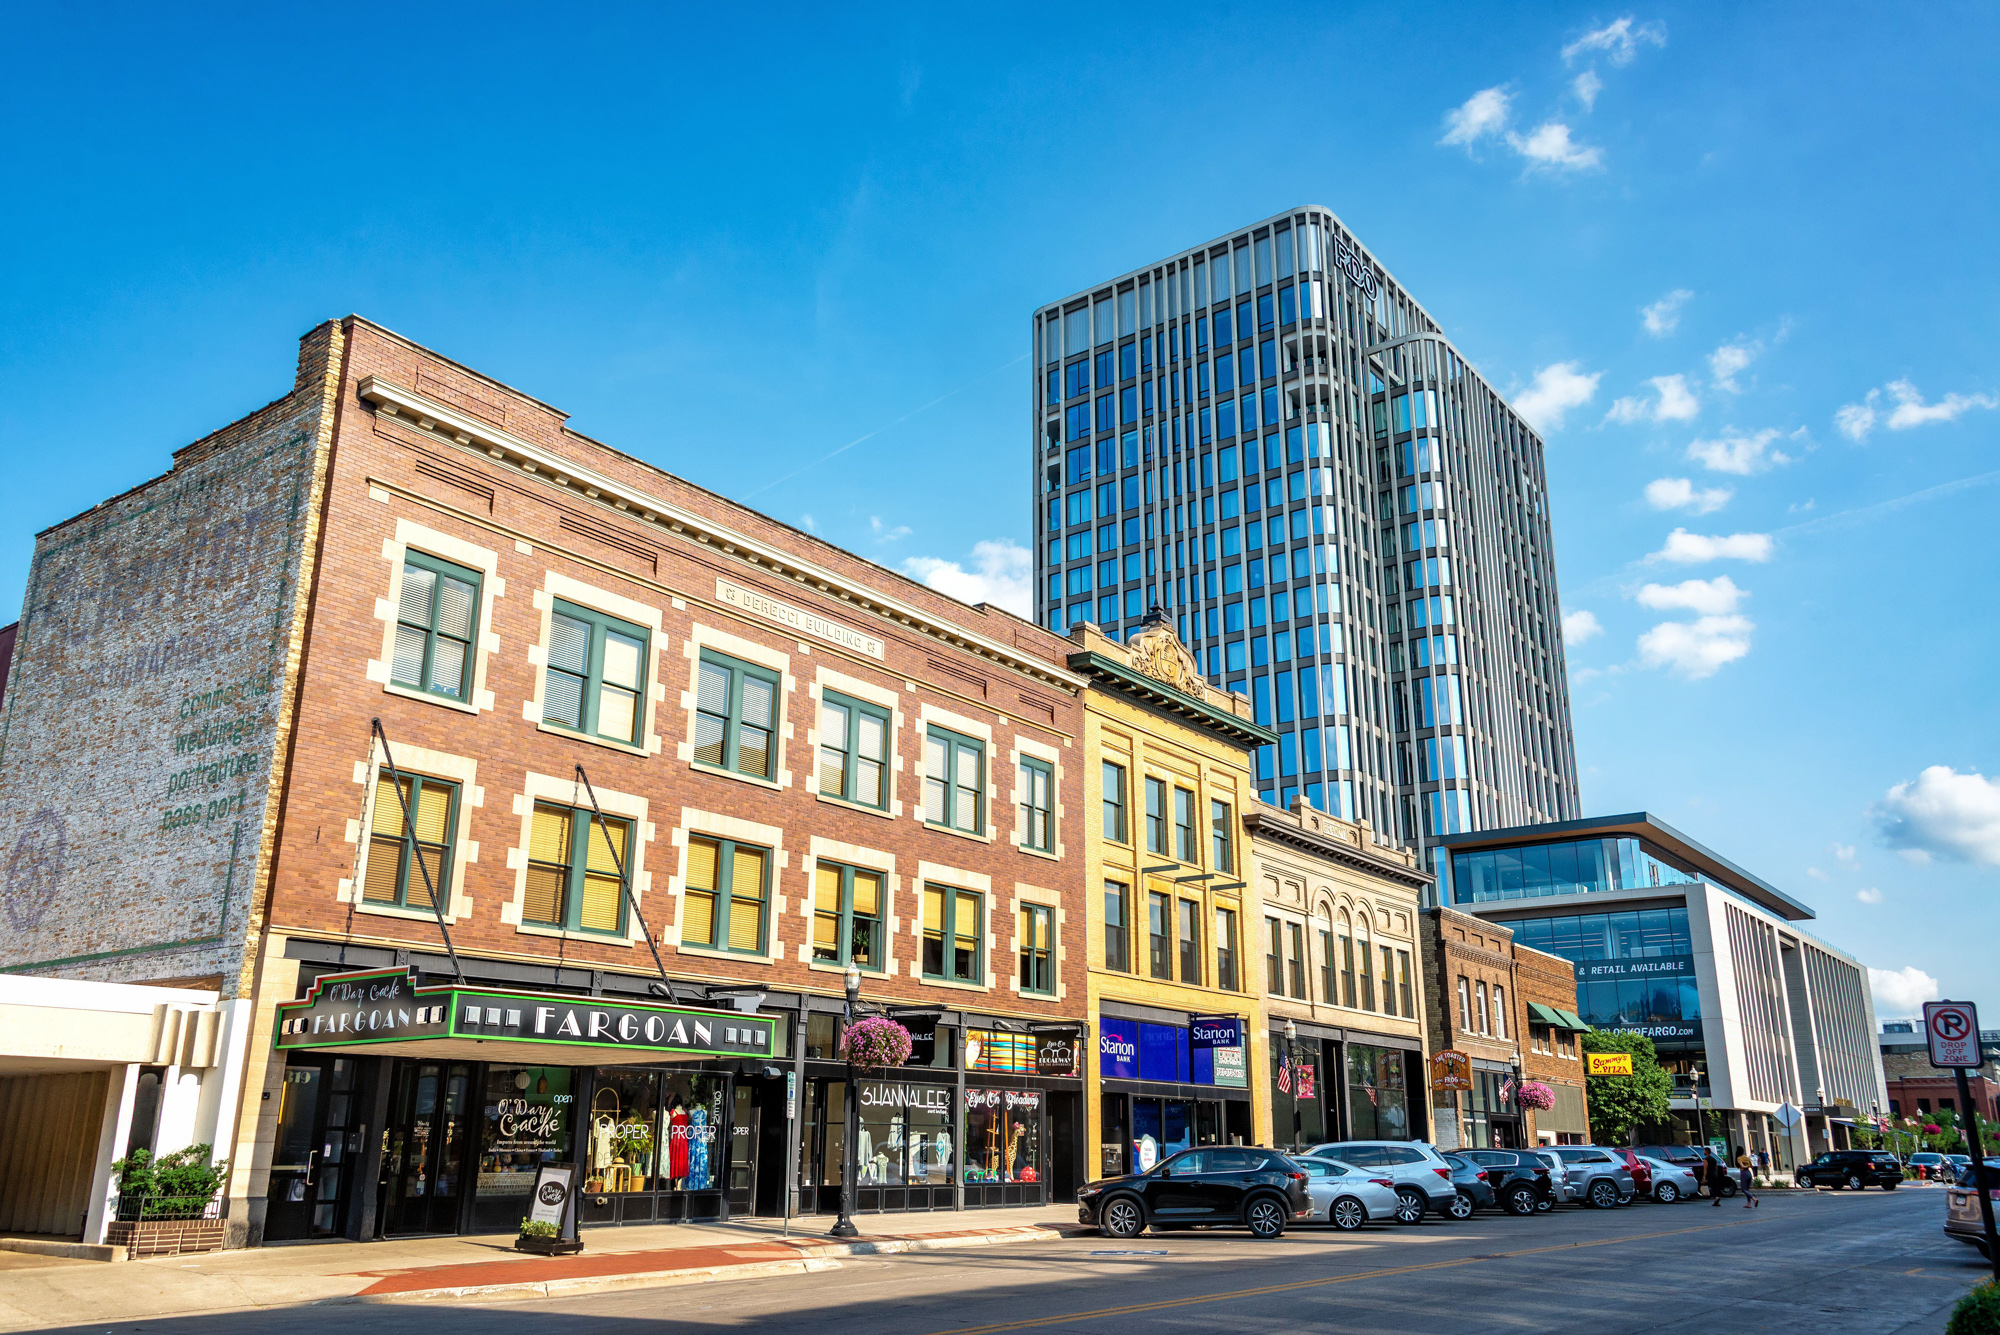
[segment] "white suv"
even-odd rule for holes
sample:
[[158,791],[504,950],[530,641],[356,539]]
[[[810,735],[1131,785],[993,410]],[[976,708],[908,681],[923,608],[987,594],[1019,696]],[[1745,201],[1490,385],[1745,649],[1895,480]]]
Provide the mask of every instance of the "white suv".
[[1395,1182],[1398,1199],[1396,1218],[1399,1223],[1412,1224],[1420,1222],[1427,1208],[1450,1219],[1449,1208],[1458,1195],[1450,1166],[1432,1145],[1417,1141],[1366,1140],[1320,1144],[1305,1152],[1311,1155],[1333,1159],[1386,1176]]

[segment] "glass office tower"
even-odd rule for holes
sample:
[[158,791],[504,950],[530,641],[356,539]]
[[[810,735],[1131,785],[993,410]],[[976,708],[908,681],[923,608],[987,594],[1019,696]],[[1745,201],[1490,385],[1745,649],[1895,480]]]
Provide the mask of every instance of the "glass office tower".
[[1331,814],[1370,821],[1378,839],[1424,848],[1451,833],[1573,818],[1580,812],[1541,440],[1327,209],[1290,210],[1048,305],[1033,316],[1035,552],[1038,616],[1058,633],[1086,619],[1119,636],[1159,605],[1217,686],[1245,694],[1282,742],[1258,756],[1257,783],[1264,800],[1286,806],[1297,794]]

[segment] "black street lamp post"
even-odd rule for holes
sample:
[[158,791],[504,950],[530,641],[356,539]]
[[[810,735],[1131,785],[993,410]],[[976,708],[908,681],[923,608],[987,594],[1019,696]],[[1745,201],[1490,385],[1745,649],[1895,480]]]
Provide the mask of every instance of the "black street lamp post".
[[850,963],[844,974],[846,1005],[843,1015],[842,1045],[848,1049],[842,1165],[842,1176],[839,1215],[829,1232],[833,1237],[850,1238],[858,1236],[858,1230],[852,1220],[854,1178],[856,1174],[856,1144],[858,1137],[858,1095],[852,1051],[845,1030],[856,1018],[859,1004],[860,974],[858,967]]
[[1286,1046],[1286,1058],[1292,1072],[1292,1088],[1291,1095],[1293,1128],[1292,1149],[1298,1148],[1302,1132],[1302,1114],[1299,1103],[1300,1065],[1297,1044],[1298,1029],[1295,1020],[1287,1017],[1283,1030]]

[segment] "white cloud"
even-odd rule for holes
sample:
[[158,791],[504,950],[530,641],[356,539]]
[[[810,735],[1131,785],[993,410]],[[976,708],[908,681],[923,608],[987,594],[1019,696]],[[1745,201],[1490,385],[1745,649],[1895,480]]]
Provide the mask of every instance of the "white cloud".
[[1719,576],[1711,580],[1690,579],[1677,585],[1647,584],[1634,596],[1641,605],[1656,610],[1688,610],[1706,616],[1733,613],[1748,594],[1726,576]]
[[1571,645],[1581,644],[1599,635],[1603,629],[1595,614],[1588,610],[1580,610],[1575,612],[1565,612],[1562,617],[1562,633],[1564,641]]
[[2000,780],[1990,780],[1977,772],[1960,773],[1950,767],[1941,765],[1925,768],[1914,783],[1906,782],[1891,787],[1870,813],[1885,843],[1917,861],[1926,861],[1932,856],[1990,866],[2000,866]]
[[1699,412],[1699,401],[1688,388],[1683,374],[1652,377],[1648,382],[1657,393],[1657,398],[1646,396],[1621,397],[1614,402],[1607,414],[1606,421],[1629,425],[1644,418],[1656,422],[1692,420]]
[[1596,97],[1603,87],[1603,82],[1593,69],[1587,69],[1575,78],[1572,85],[1574,93],[1587,112],[1593,109]]
[[902,571],[936,590],[970,604],[989,602],[1019,616],[1032,619],[1032,555],[1028,549],[1006,540],[976,542],[970,554],[974,568],[969,571],[957,562],[930,557],[913,557],[902,561]]
[[1860,902],[1871,905],[1880,905],[1883,901],[1883,894],[1878,888],[1868,887],[1857,891],[1855,897]]
[[911,534],[912,529],[907,526],[896,526],[892,528],[886,525],[880,517],[871,515],[869,521],[872,535],[877,542],[886,543],[896,541]]
[[1594,395],[1602,373],[1583,374],[1578,361],[1553,363],[1538,370],[1531,385],[1513,398],[1515,410],[1541,430],[1560,429],[1568,411],[1587,403]]
[[1830,846],[1837,860],[1844,865],[1854,869],[1858,869],[1857,847],[1853,845],[1844,845],[1836,842]]
[[1933,423],[1953,421],[1971,409],[2000,407],[2000,398],[1985,393],[1969,394],[1949,393],[1936,403],[1927,403],[1912,382],[1905,378],[1891,382],[1886,388],[1896,403],[1884,420],[1878,407],[1880,391],[1871,389],[1862,403],[1845,405],[1835,413],[1836,426],[1844,434],[1857,441],[1864,440],[1878,423],[1898,431]]
[[1502,131],[1509,117],[1511,97],[1501,85],[1476,92],[1463,105],[1445,115],[1445,133],[1438,143],[1442,145],[1464,145],[1469,149],[1479,141]]
[[1745,533],[1712,536],[1695,534],[1676,527],[1669,535],[1664,548],[1648,557],[1647,561],[1664,561],[1680,564],[1694,564],[1723,559],[1734,559],[1755,562],[1767,561],[1774,552],[1774,544],[1769,535]]
[[1900,970],[1884,970],[1870,967],[1867,972],[1878,1018],[1912,1017],[1921,1014],[1923,1003],[1941,998],[1939,981],[1914,966],[1907,966]]
[[817,535],[818,531],[817,520],[810,512],[800,514],[800,527],[809,533]]
[[1728,663],[1748,654],[1754,624],[1741,615],[1703,616],[1692,623],[1667,622],[1656,625],[1640,637],[1637,645],[1645,666],[1670,668],[1690,679],[1706,678]]
[[1666,43],[1666,29],[1664,23],[1654,22],[1636,24],[1630,15],[1614,21],[1602,28],[1587,33],[1562,49],[1564,63],[1573,63],[1579,55],[1604,52],[1613,66],[1626,66],[1635,59],[1640,45],[1646,44],[1663,48]]
[[1548,121],[1524,136],[1509,131],[1507,138],[1508,145],[1529,161],[1529,170],[1576,171],[1596,169],[1602,165],[1601,149],[1577,144],[1571,138],[1569,126],[1557,121]]
[[1696,489],[1688,478],[1661,478],[1648,483],[1644,493],[1646,501],[1655,510],[1687,509],[1697,515],[1712,513],[1726,505],[1734,494],[1729,488]]
[[1830,877],[1820,868],[1813,866],[1806,867],[1806,874],[1813,879],[1821,881],[1827,881]]
[[1746,435],[1733,428],[1726,428],[1717,439],[1692,441],[1687,448],[1687,457],[1714,471],[1746,476],[1794,461],[1792,456],[1771,448],[1773,442],[1781,438],[1784,434],[1773,428]]
[[1741,392],[1741,387],[1734,378],[1747,368],[1763,350],[1761,343],[1738,343],[1720,346],[1710,355],[1709,364],[1716,387],[1733,394]]
[[1676,289],[1650,305],[1641,308],[1642,324],[1646,332],[1655,337],[1663,337],[1674,332],[1678,325],[1682,306],[1695,295],[1688,289]]

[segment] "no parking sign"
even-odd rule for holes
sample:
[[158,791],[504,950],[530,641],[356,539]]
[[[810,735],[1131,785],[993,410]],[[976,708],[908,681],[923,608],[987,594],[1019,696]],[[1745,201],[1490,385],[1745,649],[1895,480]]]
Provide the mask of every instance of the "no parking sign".
[[1979,1032],[1975,1005],[1969,1002],[1939,1001],[1924,1004],[1924,1020],[1931,1064],[1938,1069],[1973,1069],[1981,1065]]

